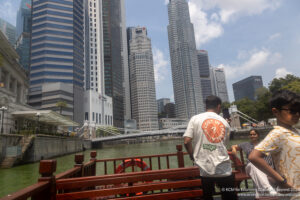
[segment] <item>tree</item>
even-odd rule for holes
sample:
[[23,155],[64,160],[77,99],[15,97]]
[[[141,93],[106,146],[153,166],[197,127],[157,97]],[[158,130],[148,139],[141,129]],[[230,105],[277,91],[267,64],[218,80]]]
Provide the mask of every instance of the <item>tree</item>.
[[255,107],[256,102],[247,98],[244,98],[234,102],[233,104],[237,105],[237,109],[241,112],[255,119],[257,117],[256,112],[256,105]]
[[269,103],[271,97],[271,93],[270,92],[267,88],[264,87],[262,88],[257,89],[256,94],[255,111],[256,115],[255,119],[259,120],[257,121],[263,121],[261,120],[267,121],[267,119],[271,118],[273,115],[270,108]]
[[300,94],[300,80],[297,80],[293,81],[282,87],[282,89],[286,89],[294,92]]
[[[285,88],[285,89],[292,88],[294,90],[298,91],[300,87],[299,83],[300,79],[299,77],[289,74],[285,76],[287,77],[281,78],[274,78],[269,85],[269,89],[271,93],[274,93],[279,90]],[[292,82],[296,82],[289,86],[287,87],[289,88],[286,88],[287,86],[288,85],[292,83]],[[298,83],[298,87],[297,85]]]
[[67,103],[64,101],[59,101],[56,103],[56,107],[59,107],[60,111],[60,114],[62,114],[63,107],[64,108],[68,107],[67,106]]
[[222,102],[222,106],[221,104],[222,109],[228,109],[230,107],[230,103],[228,102]]

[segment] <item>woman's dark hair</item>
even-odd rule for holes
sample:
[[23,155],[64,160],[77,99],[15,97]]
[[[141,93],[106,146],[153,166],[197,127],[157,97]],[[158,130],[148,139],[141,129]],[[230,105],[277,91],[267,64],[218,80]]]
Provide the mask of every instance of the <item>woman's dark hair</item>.
[[300,95],[295,93],[288,90],[279,90],[273,94],[271,98],[270,103],[271,108],[275,108],[280,109],[285,105],[291,105],[291,107],[300,109]]
[[254,131],[258,136],[259,138],[260,136],[260,132],[256,129],[250,129],[249,133],[249,135],[251,131]]
[[217,106],[222,104],[222,101],[219,97],[212,95],[208,96],[207,96],[205,100],[206,108],[207,109],[213,109],[217,107]]

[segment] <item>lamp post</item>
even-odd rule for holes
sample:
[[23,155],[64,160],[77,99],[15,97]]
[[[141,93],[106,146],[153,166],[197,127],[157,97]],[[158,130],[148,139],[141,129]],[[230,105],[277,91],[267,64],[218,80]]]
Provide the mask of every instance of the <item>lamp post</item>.
[[2,114],[1,117],[2,115],[1,120],[2,118],[1,122],[2,120],[1,124],[2,122],[1,129],[1,134],[3,134],[3,132],[4,128],[3,130],[4,123],[3,125],[4,119],[4,111],[8,109],[7,108],[3,106],[0,108],[1,112],[2,110]]
[[42,113],[38,112],[36,113],[37,119],[37,125],[36,134],[40,133],[39,132],[39,118],[41,114]]

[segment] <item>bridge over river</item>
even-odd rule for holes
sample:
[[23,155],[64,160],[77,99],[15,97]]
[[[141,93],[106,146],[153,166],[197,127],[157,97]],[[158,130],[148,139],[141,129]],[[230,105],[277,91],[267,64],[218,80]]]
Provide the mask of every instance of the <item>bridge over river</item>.
[[[182,137],[185,131],[187,126],[185,125],[181,125],[183,126],[178,126],[173,128],[160,130],[152,131],[147,131],[136,133],[122,134],[104,137],[100,137],[92,139],[93,148],[94,147],[101,147],[103,143],[111,142],[121,140],[136,140],[139,138],[151,138],[153,139],[154,137],[159,138],[165,136],[170,137],[168,138],[177,137]],[[231,139],[236,138],[243,138],[248,137],[249,131],[252,128],[238,129],[231,128]],[[265,127],[258,127],[255,129],[259,130],[262,136],[266,135],[272,128],[272,126],[269,126]]]

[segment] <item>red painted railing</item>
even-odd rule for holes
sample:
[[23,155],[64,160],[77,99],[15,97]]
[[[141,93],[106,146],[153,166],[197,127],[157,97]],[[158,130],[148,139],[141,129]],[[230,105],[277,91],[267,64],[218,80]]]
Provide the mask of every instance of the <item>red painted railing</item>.
[[84,155],[75,155],[75,164],[74,168],[70,169],[55,176],[53,174],[56,170],[56,160],[41,160],[40,163],[39,172],[42,176],[38,179],[38,183],[34,184],[23,189],[19,191],[5,197],[1,198],[1,200],[25,200],[29,198],[33,200],[50,200],[55,199],[56,191],[55,184],[57,180],[61,179],[78,177],[91,176],[96,176],[96,164],[95,160],[97,155],[96,152],[91,152],[91,158],[89,162],[85,164],[83,164],[84,159]]
[[[114,174],[118,166],[123,164],[127,161],[138,160],[142,162],[147,162],[149,169],[154,170],[162,170],[174,168],[185,168],[185,163],[184,156],[188,154],[184,152],[183,153],[181,144],[176,146],[177,152],[175,153],[132,157],[96,160],[97,153],[93,150],[90,154],[91,157],[89,162],[83,163],[84,159],[84,155],[75,155],[75,166],[71,169],[59,174],[55,176],[53,175],[56,170],[56,160],[44,160],[40,161],[40,165],[39,172],[42,176],[38,179],[38,183],[32,185],[12,194],[0,199],[1,200],[25,200],[29,198],[33,200],[54,200],[57,193],[63,193],[67,191],[56,190],[56,183],[61,179],[66,180],[69,178],[83,177],[92,176],[96,176],[96,169],[100,171],[103,170],[103,175],[111,176],[106,174]],[[239,175],[239,182],[247,179],[250,177],[245,176],[245,173],[234,166],[236,170],[234,174]],[[171,166],[171,159],[177,159],[177,165]],[[134,167],[130,167],[132,172],[138,171]],[[102,163],[103,167],[95,165],[98,163]],[[93,189],[94,185],[90,187],[86,189]],[[142,167],[141,167],[140,171],[146,170]],[[110,170],[113,173],[109,173],[108,166]],[[243,155],[241,154],[242,162],[243,160]],[[243,168],[245,166],[238,166]],[[232,163],[235,165],[235,162]]]

